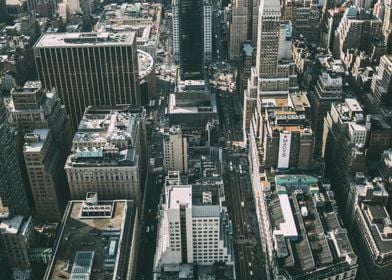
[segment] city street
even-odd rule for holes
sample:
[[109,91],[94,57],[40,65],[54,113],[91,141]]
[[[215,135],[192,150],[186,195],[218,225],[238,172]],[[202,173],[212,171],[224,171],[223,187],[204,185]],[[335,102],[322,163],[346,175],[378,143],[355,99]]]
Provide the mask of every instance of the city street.
[[243,142],[242,125],[242,117],[235,114],[235,109],[236,95],[221,92],[218,95],[219,114],[221,129],[226,141],[226,147],[224,151],[224,161],[223,174],[225,189],[225,193],[228,204],[229,214],[233,224],[233,229],[235,260],[236,275],[238,279],[267,279],[265,269],[262,253],[258,226],[249,174],[248,159],[246,153],[240,153],[234,144]]
[[[143,221],[141,225],[140,247],[138,261],[137,279],[144,279],[146,280],[153,279],[152,273],[153,263],[155,253],[156,243],[157,216],[158,206],[163,185],[164,176],[162,172],[154,173],[151,167],[147,179],[147,187],[144,194]],[[155,157],[156,163],[161,156],[162,158],[162,137],[152,128],[149,144],[149,153],[150,157]]]
[[226,165],[224,170],[225,192],[228,203],[229,212],[233,225],[234,247],[237,279],[265,279],[261,252],[260,241],[258,234],[258,227],[256,218],[248,173],[247,161],[245,156],[237,153],[233,154],[226,153]]

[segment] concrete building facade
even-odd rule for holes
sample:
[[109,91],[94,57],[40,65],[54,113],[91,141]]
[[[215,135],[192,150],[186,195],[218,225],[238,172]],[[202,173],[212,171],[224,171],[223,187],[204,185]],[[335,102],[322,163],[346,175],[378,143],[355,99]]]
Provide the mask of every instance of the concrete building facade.
[[69,118],[66,113],[65,108],[60,102],[55,90],[49,91],[42,89],[40,81],[28,81],[23,87],[14,88],[11,92],[11,98],[7,100],[6,105],[8,113],[10,125],[16,133],[15,137],[18,155],[19,160],[26,183],[32,195],[33,201],[34,217],[39,219],[60,222],[68,197],[68,187],[63,167],[71,145],[72,138],[70,122]]
[[331,73],[324,72],[320,75],[315,88],[315,92],[310,94],[310,98],[312,113],[312,121],[311,126],[313,131],[315,135],[315,157],[320,157],[321,155],[322,140],[323,132],[324,118],[330,110],[332,102],[338,102],[342,99],[343,89],[342,91],[343,82],[342,78]]
[[181,127],[177,126],[178,127],[172,126],[174,127],[170,127],[163,141],[164,163],[164,167],[166,171],[179,171],[182,173],[186,173],[188,169],[188,155],[187,138],[182,134]]
[[1,201],[0,206],[1,214],[6,216],[16,214],[28,214],[29,208],[25,186],[23,182],[22,175],[16,152],[16,146],[14,142],[14,138],[11,132],[3,99],[0,99],[0,159],[1,157],[0,166],[0,199]]
[[31,273],[32,266],[29,256],[29,249],[34,241],[34,232],[32,218],[18,215],[11,218],[4,220],[0,223],[0,237],[2,240],[6,254],[5,253],[9,265],[13,271],[17,270],[26,271]]
[[82,199],[87,192],[97,192],[102,199],[133,199],[138,206],[141,201],[141,186],[144,182],[146,141],[144,123],[144,113],[132,113],[128,106],[115,106],[113,107],[88,107],[86,111],[73,140],[71,152],[64,167],[66,172],[69,186],[71,199]]
[[370,38],[381,37],[382,33],[382,21],[373,15],[365,12],[366,11],[355,6],[352,6],[346,10],[336,30],[335,35],[333,51],[334,58],[344,58],[347,50],[352,49],[367,50],[369,46]]
[[239,0],[235,1],[232,1],[232,7],[230,26],[229,53],[230,59],[235,60],[239,58],[241,51],[241,44],[246,41],[251,42],[252,46],[256,48],[257,42],[257,30],[258,22],[259,0]]

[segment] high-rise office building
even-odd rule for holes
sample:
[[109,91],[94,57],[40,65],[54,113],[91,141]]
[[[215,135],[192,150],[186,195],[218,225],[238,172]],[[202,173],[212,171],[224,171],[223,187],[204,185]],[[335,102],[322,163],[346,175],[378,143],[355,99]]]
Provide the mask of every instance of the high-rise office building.
[[385,0],[384,4],[385,6],[385,11],[384,15],[382,31],[383,31],[384,38],[387,48],[387,53],[390,54],[392,53],[392,1],[390,0]]
[[119,200],[101,200],[96,193],[87,193],[86,198],[82,200],[73,200],[68,203],[56,241],[51,258],[43,278],[44,280],[55,279],[135,279],[136,269],[136,258],[139,245],[139,219],[138,209],[133,201],[123,199]]
[[259,0],[237,0],[232,2],[232,7],[230,27],[229,54],[232,61],[240,57],[241,50],[241,44],[246,41],[250,41],[253,46],[256,46],[258,13]]
[[259,9],[258,27],[257,46],[256,67],[258,75],[262,78],[275,78],[277,75],[280,31],[281,19],[281,11],[280,2],[276,0],[267,0],[265,1],[261,1]]
[[324,119],[322,145],[322,157],[325,158],[327,171],[336,172],[335,167],[339,173],[342,177],[349,168],[353,171],[358,170],[362,170],[365,160],[359,160],[363,158],[363,152],[367,139],[368,130],[365,124],[365,116],[362,107],[356,99],[351,98],[347,98],[341,103],[337,102],[332,104],[330,110],[326,115]]
[[367,160],[379,160],[384,151],[390,148],[392,143],[392,128],[390,124],[388,124],[386,120],[380,115],[366,115],[366,126],[368,130],[368,135],[366,145],[367,150],[366,155]]
[[165,182],[165,198],[161,208],[158,226],[158,237],[154,263],[154,272],[160,273],[165,266],[196,263],[200,265],[211,265],[216,262],[224,262],[227,264],[234,264],[231,234],[231,223],[228,217],[227,210],[223,202],[225,197],[221,197],[218,190],[218,186],[209,186],[197,185],[194,186],[181,184],[180,175],[178,171],[168,173]]
[[319,38],[319,30],[320,8],[319,3],[314,1],[304,0],[284,0],[282,3],[282,19],[292,22],[293,26],[293,35],[296,39],[301,35],[305,37],[308,42],[318,42]]
[[211,0],[204,0],[203,3],[203,43],[204,41],[203,48],[203,54],[204,64],[211,62],[212,58],[212,7]]
[[295,77],[294,72],[294,65],[291,58],[292,24],[288,21],[281,21],[281,13],[279,1],[273,0],[269,0],[261,3],[259,12],[257,45],[256,64],[256,69],[259,76],[259,93],[261,97],[269,97],[279,95],[287,96],[288,92],[296,88],[290,89],[292,84],[291,80]]
[[316,158],[322,155],[321,151],[323,134],[324,118],[330,110],[332,102],[337,102],[342,99],[343,89],[342,91],[343,82],[342,78],[331,73],[324,72],[320,75],[315,88],[315,92],[310,95],[310,100],[312,112],[312,124],[311,122],[312,129],[315,135],[315,148],[314,157]]
[[183,173],[186,173],[188,169],[187,138],[183,135],[180,126],[174,126],[169,128],[169,129],[163,140],[164,165],[166,171],[179,171]]
[[181,79],[192,79],[197,80],[203,78],[203,65],[210,60],[212,53],[212,8],[210,0],[173,0],[172,4],[173,12],[173,46],[175,59],[180,63],[181,75]]
[[[2,221],[0,224],[0,238],[4,247],[4,251],[9,265],[14,273],[20,273],[20,275],[24,275],[27,277],[22,279],[30,279],[31,275],[32,269],[31,261],[29,257],[29,250],[34,241],[34,232],[32,218],[19,215],[17,215]],[[15,279],[19,279],[21,278],[12,278]]]
[[336,30],[339,25],[344,13],[347,8],[347,7],[343,6],[343,7],[336,8],[332,8],[324,11],[320,23],[320,34],[321,32],[320,38],[322,47],[326,48],[332,51],[334,45],[335,33]]
[[[292,25],[290,21],[281,21],[281,11],[280,2],[276,0],[261,1],[259,12],[256,59],[256,65],[255,70],[251,70],[251,77],[248,81],[248,88],[244,95],[244,107],[249,106],[244,109],[244,121],[243,126],[245,135],[250,126],[249,121],[253,114],[256,110],[257,98],[260,98],[260,104],[268,103],[268,99],[279,97],[287,100],[289,92],[294,92],[298,90],[294,65],[291,58],[292,32]],[[257,110],[263,110],[260,105]],[[261,117],[260,111],[256,117]],[[263,99],[267,99],[264,103]]]
[[61,152],[55,135],[53,129],[35,129],[30,133],[26,133],[24,138],[25,142],[23,150],[26,167],[29,175],[31,189],[34,200],[34,211],[33,216],[39,219],[44,220],[59,222],[61,221],[62,216],[68,196],[68,193],[65,173],[63,168],[65,160],[65,154]]
[[392,55],[385,55],[381,57],[379,65],[376,72],[373,76],[371,87],[372,101],[372,112],[379,112],[380,106],[392,108]]
[[0,99],[0,177],[0,198],[2,207],[2,211],[11,215],[14,214],[27,214],[29,211],[29,207],[25,189],[19,164],[17,159],[16,148],[14,141],[14,137],[11,132],[9,126],[3,99]]
[[43,90],[39,81],[29,81],[22,87],[14,88],[11,92],[11,98],[7,100],[6,107],[8,112],[10,125],[17,133],[15,138],[18,152],[18,158],[30,191],[32,195],[35,212],[33,214],[34,217],[44,220],[55,221],[60,221],[68,196],[67,192],[68,188],[63,167],[71,145],[72,137],[70,123],[64,107],[57,96],[55,91],[51,91]]
[[50,89],[55,87],[70,116],[73,130],[76,130],[87,106],[92,105],[100,106],[122,104],[140,105],[141,101],[138,77],[138,60],[134,33],[48,33],[41,36],[35,45],[34,52],[38,75],[44,88]]
[[345,54],[348,49],[352,49],[367,50],[372,38],[381,37],[382,33],[382,21],[375,16],[364,11],[355,6],[350,6],[345,12],[336,30],[333,49],[333,55],[337,58],[344,58]]
[[73,140],[71,152],[66,162],[65,166],[71,197],[71,199],[82,199],[87,192],[97,192],[102,199],[129,199],[134,200],[137,204],[141,202],[141,187],[143,183],[145,162],[144,154],[146,142],[143,113],[131,113],[129,106],[114,106],[112,107],[88,107],[76,133]]

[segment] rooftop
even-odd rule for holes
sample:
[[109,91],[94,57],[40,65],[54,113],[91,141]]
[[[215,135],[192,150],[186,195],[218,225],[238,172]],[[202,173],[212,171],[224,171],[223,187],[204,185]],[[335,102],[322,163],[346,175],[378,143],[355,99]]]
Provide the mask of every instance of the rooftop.
[[91,47],[102,46],[125,45],[132,45],[135,40],[135,33],[131,32],[114,34],[105,32],[99,33],[87,32],[89,33],[44,33],[38,40],[35,45],[35,48],[52,48],[75,47]]
[[[124,200],[115,200],[113,201],[100,201],[96,204],[90,205],[85,201],[70,201],[67,207],[58,239],[51,261],[46,272],[45,279],[117,279],[115,275],[117,270],[120,257],[125,258],[121,243],[126,241],[123,239],[126,221],[132,224],[133,214],[133,202]],[[89,206],[95,209],[88,210]]]
[[19,215],[8,219],[4,220],[0,223],[0,232],[3,234],[15,234],[24,235],[27,228],[30,223],[31,225],[31,217],[30,217],[26,219],[25,217]]
[[137,159],[139,135],[138,129],[139,125],[139,119],[144,117],[143,113],[133,113],[123,106],[114,106],[109,108],[101,107],[94,107],[90,106],[86,111],[80,123],[77,131],[74,136],[71,154],[68,158],[66,166],[82,166],[94,164],[121,165],[134,165]]
[[339,115],[341,122],[364,122],[364,112],[361,106],[357,100],[353,98],[346,98],[343,103],[333,104],[333,109],[334,107]]
[[146,52],[143,51],[138,49],[137,51],[138,57],[138,66],[139,68],[138,71],[140,81],[142,79],[154,70],[154,61],[151,55]]
[[44,144],[47,139],[49,133],[49,129],[34,129],[31,133],[27,133],[24,137],[25,141],[24,148],[24,152],[29,153],[33,153],[40,152]]
[[[276,192],[272,193],[269,209],[271,225],[275,242],[274,247],[276,251],[277,261],[280,270],[284,270],[294,278],[298,277],[304,273],[319,273],[324,270],[326,271],[338,265],[349,263],[349,265],[356,263],[356,258],[347,235],[347,231],[341,228],[337,214],[333,210],[331,197],[329,193],[325,192],[321,192],[317,184],[317,178],[305,175],[284,175],[274,177],[277,185]],[[334,243],[332,243],[325,237],[329,235],[333,236]],[[345,258],[350,254],[350,259]]]
[[365,219],[367,225],[373,239],[377,246],[381,254],[392,254],[392,227],[391,218],[383,204],[379,202],[363,202],[361,210],[362,214]]
[[184,185],[186,186],[177,186],[170,188],[169,192],[168,201],[168,208],[173,209],[177,209],[182,205],[186,205],[189,207],[193,206],[192,205],[192,187],[188,185]]
[[102,14],[96,26],[95,25],[95,30],[100,31],[108,31],[115,32],[122,31],[137,30],[142,27],[151,26],[155,29],[157,29],[160,19],[161,8],[160,4],[140,3],[136,3],[132,4],[128,3],[124,3],[120,5],[114,4],[106,5]]
[[217,111],[215,96],[212,94],[196,92],[188,93],[178,93],[169,95],[169,106],[168,110],[169,114],[173,114],[202,113],[216,113]]
[[267,110],[267,119],[268,123],[269,133],[271,133],[275,130],[281,131],[298,132],[303,133],[312,134],[312,131],[309,125],[309,121],[306,117],[304,113],[299,113],[290,110],[277,108],[272,108],[269,110]]

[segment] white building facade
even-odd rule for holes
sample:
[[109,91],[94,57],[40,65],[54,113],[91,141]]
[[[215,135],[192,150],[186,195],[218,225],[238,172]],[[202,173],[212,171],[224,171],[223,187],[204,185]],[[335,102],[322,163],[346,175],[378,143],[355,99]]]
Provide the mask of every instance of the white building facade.
[[211,265],[217,262],[224,262],[229,265],[234,263],[232,244],[230,237],[231,226],[226,209],[222,205],[222,198],[212,199],[212,193],[207,191],[202,193],[201,203],[196,202],[199,197],[191,185],[182,185],[180,181],[180,174],[178,171],[168,172],[165,183],[165,197],[164,201],[161,205],[158,225],[157,244],[154,262],[154,273],[158,273],[163,269],[165,265],[182,264],[186,263],[190,264]]
[[167,137],[163,139],[164,161],[165,171],[173,171],[177,170],[182,173],[186,173],[188,169],[187,156],[187,138],[183,136],[182,132],[180,127],[170,127]]

